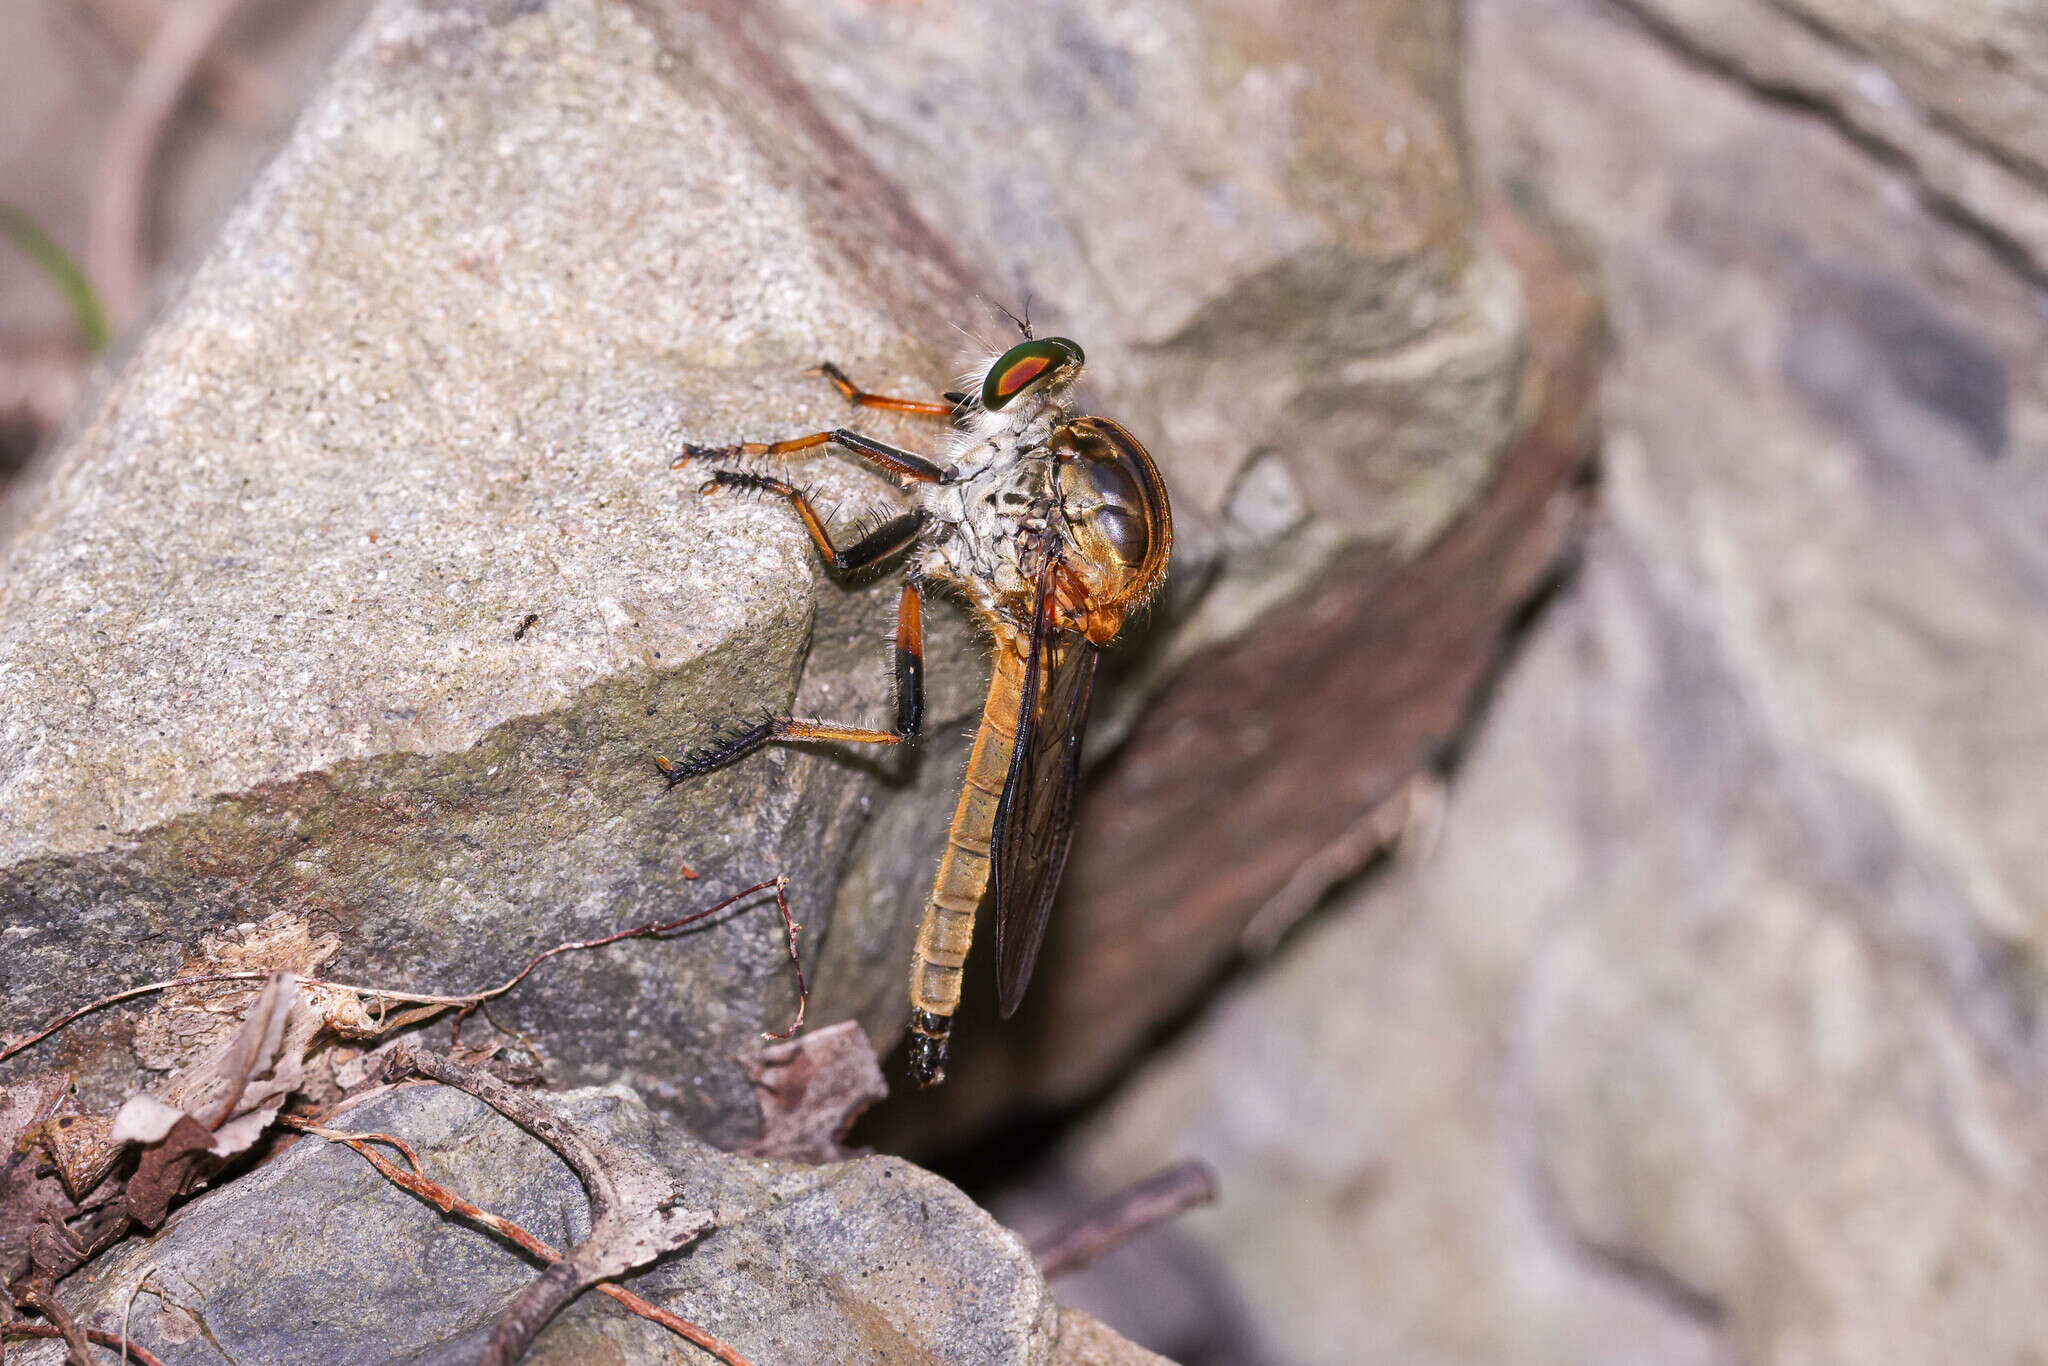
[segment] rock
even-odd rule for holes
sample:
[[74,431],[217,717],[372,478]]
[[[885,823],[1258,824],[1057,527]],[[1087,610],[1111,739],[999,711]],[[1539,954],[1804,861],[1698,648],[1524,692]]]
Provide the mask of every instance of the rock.
[[[717,1225],[688,1248],[627,1282],[636,1293],[705,1328],[757,1362],[874,1363],[904,1360],[1141,1365],[1156,1360],[1086,1318],[1059,1312],[1019,1242],[948,1184],[897,1159],[869,1158],[821,1168],[727,1156],[654,1119],[631,1091],[616,1087],[560,1095],[552,1103],[614,1141],[654,1157],[687,1187],[690,1205],[716,1209]],[[189,1203],[155,1239],[121,1246],[64,1287],[67,1304],[86,1326],[114,1325],[127,1313],[135,1340],[175,1366],[331,1359],[366,1363],[474,1361],[506,1303],[537,1274],[535,1265],[495,1238],[400,1191],[349,1148],[305,1138],[277,1159]],[[396,1133],[415,1148],[429,1177],[561,1248],[588,1233],[588,1202],[573,1172],[542,1144],[465,1093],[439,1086],[410,1086],[380,1093],[332,1121],[348,1131]],[[700,1362],[707,1357],[592,1291],[543,1331],[527,1362]],[[61,1361],[61,1347],[12,1348],[30,1363]]]
[[[770,506],[696,498],[694,480],[666,468],[681,439],[840,420],[841,400],[802,370],[829,354],[879,383],[928,384],[960,306],[930,259],[874,232],[758,139],[745,96],[707,81],[715,50],[669,51],[628,9],[572,1],[541,7],[388,4],[378,11],[175,304],[142,342],[79,437],[17,496],[0,595],[0,673],[12,700],[0,724],[0,1022],[15,1031],[104,990],[166,975],[208,929],[289,911],[341,936],[333,977],[418,990],[464,990],[506,977],[542,947],[680,914],[761,878],[786,875],[815,951],[840,867],[884,782],[831,756],[786,749],[687,789],[665,792],[650,759],[774,705],[871,714],[885,699],[886,596],[820,584],[802,530]],[[795,997],[780,926],[757,906],[675,943],[637,942],[549,963],[498,1017],[541,1038],[570,1076],[627,1077],[728,1143],[757,1122],[733,1053],[788,1018]],[[972,654],[957,616],[937,625],[934,714],[957,718],[975,705]],[[118,1026],[69,1035],[56,1056],[109,1095],[128,1086]],[[900,963],[831,986],[844,1001],[899,994]],[[826,460],[817,478],[833,499],[887,497],[859,473]],[[896,933],[903,906],[877,897],[881,931],[838,920],[844,939]],[[948,770],[954,739],[942,725],[924,769]]]
[[1601,3],[1482,0],[1472,10],[1476,138],[1495,171],[1586,229],[1610,289],[1614,358],[1605,389],[1604,517],[1577,577],[1541,617],[1453,778],[1437,850],[1360,887],[1135,1081],[1068,1157],[1102,1191],[1182,1155],[1216,1166],[1223,1199],[1182,1226],[1275,1358],[1306,1363],[1385,1359],[1815,1363],[2028,1360],[2048,1351],[2033,1292],[2048,1265],[2044,1105],[2040,688],[2048,631],[2040,590],[2048,382],[2039,365],[2040,297],[2020,264],[1920,198],[1913,176],[1808,109],[1764,100]]
[[1063,1307],[1059,1314],[1054,1366],[1173,1366],[1169,1359],[1141,1348],[1107,1328],[1097,1319],[1083,1311]]
[[[988,331],[978,294],[1035,301],[1040,323],[1085,339],[1100,402],[1154,446],[1173,492],[1182,554],[1155,618],[1103,688],[1099,738],[1129,737],[1084,819],[1070,906],[1048,949],[1033,1020],[1005,1038],[971,1005],[952,1110],[925,1110],[924,1133],[958,1133],[1000,1102],[1069,1095],[1186,1004],[1274,900],[1301,906],[1371,854],[1356,834],[1461,727],[1497,638],[1542,579],[1572,524],[1573,375],[1593,335],[1578,307],[1557,342],[1531,336],[1523,282],[1480,219],[1462,153],[1449,11],[1407,0],[1354,22],[1313,5],[1061,6],[1028,25],[989,2],[913,19],[882,3],[630,6],[385,0],[206,261],[138,347],[75,440],[13,494],[0,581],[0,1030],[18,1032],[108,989],[166,975],[202,934],[282,912],[335,935],[331,977],[411,990],[469,990],[508,977],[538,949],[684,913],[752,881],[789,877],[818,989],[816,1020],[858,1019],[878,1041],[899,1031],[912,923],[940,842],[983,676],[958,612],[935,611],[929,739],[882,760],[786,747],[665,793],[649,774],[653,754],[772,708],[875,717],[892,593],[822,576],[785,508],[694,497],[694,480],[666,468],[681,441],[780,435],[846,418],[842,400],[802,370],[827,356],[888,389],[944,386],[957,326]],[[752,1137],[756,1119],[732,1056],[791,1007],[778,927],[759,908],[666,943],[636,942],[555,959],[496,1010],[576,1080],[622,1080],[727,1145]],[[23,1067],[58,1062],[113,1099],[133,1078],[128,1016],[79,1025]],[[1304,824],[1299,804],[1190,820],[1183,797],[1308,764],[1330,777]],[[1389,700],[1351,685],[1387,678],[1399,704],[1350,723],[1269,696],[1242,680],[1294,680],[1330,708]],[[829,457],[806,467],[830,501],[872,506],[889,495],[868,473]],[[1388,672],[1409,636],[1375,633],[1370,606],[1385,594],[1445,643]],[[1566,288],[1543,243],[1513,247],[1532,296]],[[863,418],[879,436],[919,440],[907,419]],[[1153,720],[1132,728],[1144,698],[1164,692]]]
[[1767,100],[1798,104],[1884,155],[1902,185],[1916,192],[1931,211],[1981,237],[2038,288],[2048,284],[2048,148],[2041,135],[2048,120],[2048,48],[2037,20],[2026,8],[1975,0],[1923,4],[1881,0],[1623,0],[1623,6],[1685,59],[1739,81]]

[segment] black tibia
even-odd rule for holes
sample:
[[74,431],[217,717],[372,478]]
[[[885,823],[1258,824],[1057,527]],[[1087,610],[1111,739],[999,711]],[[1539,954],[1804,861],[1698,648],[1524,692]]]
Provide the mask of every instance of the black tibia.
[[680,469],[697,459],[719,461],[758,456],[784,457],[833,442],[897,477],[914,482],[945,483],[954,481],[956,473],[922,455],[874,439],[848,429],[840,428],[770,443],[746,442],[718,447],[685,443],[682,456],[672,462],[672,468]]
[[788,482],[774,477],[741,470],[715,470],[703,488],[707,493],[723,486],[768,492],[790,500],[816,544],[838,573],[847,573],[866,568],[908,547],[922,531],[926,520],[923,512],[907,512],[886,520],[844,550],[835,545],[822,520],[804,492]]
[[923,643],[920,590],[914,580],[907,580],[900,596],[893,654],[897,732],[906,736],[917,733],[920,725],[924,698],[923,675]]
[[922,1010],[914,1010],[910,1026],[908,1070],[912,1081],[921,1088],[937,1085],[944,1080],[952,1017],[938,1015]]
[[906,582],[900,598],[893,656],[896,691],[896,726],[889,730],[783,716],[772,717],[746,729],[722,737],[675,760],[659,755],[654,762],[672,787],[690,778],[702,776],[742,759],[772,740],[829,741],[891,745],[901,743],[918,733],[923,707],[921,597],[915,582]]
[[835,569],[842,573],[851,572],[868,567],[905,549],[915,541],[924,529],[926,518],[922,512],[909,512],[888,519],[876,526],[844,551],[830,551]]

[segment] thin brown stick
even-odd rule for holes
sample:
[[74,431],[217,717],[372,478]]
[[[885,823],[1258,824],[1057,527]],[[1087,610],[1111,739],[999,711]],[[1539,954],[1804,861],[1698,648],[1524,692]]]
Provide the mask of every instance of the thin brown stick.
[[585,1189],[592,1217],[590,1234],[552,1263],[508,1305],[478,1366],[510,1366],[519,1361],[548,1322],[585,1290],[687,1244],[711,1225],[711,1214],[682,1207],[680,1189],[668,1172],[652,1160],[560,1115],[538,1098],[482,1070],[418,1047],[401,1047],[391,1058],[392,1074],[415,1073],[472,1094],[547,1145],[574,1170]]
[[[425,1176],[415,1153],[404,1141],[385,1133],[357,1133],[328,1129],[291,1116],[279,1116],[282,1121],[303,1132],[351,1147],[394,1184],[447,1214],[451,1213],[496,1232],[532,1255],[551,1264],[562,1260],[563,1253],[519,1225],[475,1206],[450,1189]],[[613,1283],[601,1282],[596,1287],[627,1309],[680,1335],[732,1366],[752,1366],[744,1355],[705,1329]],[[367,1145],[378,1142],[390,1144],[403,1153],[414,1170],[408,1173]]]
[[808,999],[808,990],[799,953],[798,934],[802,927],[794,921],[786,896],[788,878],[779,876],[775,879],[776,896],[779,912],[785,924],[790,955],[799,988],[799,1005],[796,1015],[788,1029],[779,1033],[764,1031],[763,1037],[772,1040],[785,1040],[792,1037],[803,1028]]
[[[673,921],[641,925],[598,938],[559,944],[536,955],[512,977],[496,987],[460,995],[437,995],[405,992],[309,977],[298,978],[302,985],[347,991],[382,1002],[422,1005],[444,1009],[478,1005],[512,990],[544,960],[568,951],[596,948],[629,939],[673,932],[717,914],[755,894],[773,888],[787,932],[800,992],[798,1011],[790,1029],[780,1034],[764,1032],[764,1038],[783,1039],[801,1029],[807,1008],[808,990],[797,947],[797,936],[802,927],[793,920],[786,897],[787,878],[777,877],[749,886],[704,909]],[[220,982],[262,980],[271,974],[259,969],[188,975],[148,983],[106,995],[57,1017],[35,1032],[0,1047],[0,1062],[12,1057],[87,1015],[127,1000],[172,989]]]
[[[62,1338],[62,1333],[54,1325],[37,1323],[21,1320],[12,1320],[0,1324],[0,1337]],[[81,1335],[93,1345],[118,1348],[122,1340],[114,1334],[99,1329],[82,1329]],[[165,1366],[162,1360],[138,1344],[131,1342],[126,1345],[127,1354],[143,1366]]]
[[[261,70],[227,52],[211,52],[199,63],[195,84],[210,105],[222,115],[252,129],[265,129],[273,123],[283,99],[275,81]],[[150,0],[83,0],[87,8],[132,51],[142,51],[159,24],[163,6]]]
[[1204,1162],[1190,1159],[1164,1169],[1083,1210],[1080,1214],[1031,1248],[1041,1274],[1047,1281],[1087,1266],[1129,1240],[1195,1206],[1211,1203],[1217,1196],[1216,1173]]
[[20,1295],[20,1303],[38,1312],[48,1319],[53,1332],[47,1336],[58,1337],[66,1343],[66,1358],[74,1366],[94,1366],[89,1349],[89,1337],[78,1326],[56,1296],[47,1272],[41,1272],[36,1279],[30,1281]]
[[32,1046],[86,1015],[130,999],[183,986],[235,980],[258,980],[269,977],[268,970],[245,970],[183,977],[153,982],[130,988],[104,996],[56,1018],[37,1031],[14,1041],[0,1049],[1,1062]]
[[139,318],[147,293],[142,224],[151,161],[165,129],[195,71],[237,7],[239,0],[186,0],[168,10],[154,31],[128,84],[107,135],[94,179],[86,263],[117,329],[125,329]]

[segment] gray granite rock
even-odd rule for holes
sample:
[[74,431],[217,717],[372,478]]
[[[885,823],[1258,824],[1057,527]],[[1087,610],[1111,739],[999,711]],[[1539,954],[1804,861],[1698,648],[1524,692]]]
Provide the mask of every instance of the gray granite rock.
[[[1063,1316],[1020,1243],[951,1186],[897,1159],[871,1158],[816,1168],[725,1155],[652,1118],[635,1094],[618,1087],[559,1095],[551,1103],[616,1142],[653,1157],[682,1182],[689,1206],[716,1210],[715,1228],[626,1283],[640,1295],[717,1335],[757,1363],[875,1363],[923,1360],[1042,1366],[1159,1362],[1082,1316]],[[349,1148],[305,1138],[279,1159],[191,1202],[155,1238],[123,1245],[65,1286],[67,1302],[83,1323],[116,1331],[125,1313],[135,1340],[175,1366],[318,1361],[448,1363],[474,1361],[509,1300],[538,1273],[535,1264],[497,1239],[400,1191]],[[334,1119],[335,1128],[398,1134],[415,1148],[429,1177],[561,1248],[590,1232],[587,1199],[571,1169],[538,1141],[466,1094],[440,1086],[408,1086],[377,1094]],[[543,1331],[527,1362],[698,1363],[710,1357],[592,1291]],[[61,1348],[10,1348],[29,1364],[62,1360]]]
[[[815,952],[840,868],[872,802],[918,774],[943,775],[979,683],[962,622],[935,612],[935,743],[906,769],[787,749],[687,789],[665,793],[650,758],[780,706],[874,716],[885,706],[887,596],[823,584],[801,529],[777,507],[697,498],[694,479],[666,468],[680,440],[839,422],[844,403],[803,369],[830,355],[877,383],[921,388],[942,371],[952,306],[924,257],[842,215],[749,126],[746,101],[712,88],[716,51],[666,49],[628,8],[570,1],[550,6],[384,5],[177,300],[141,342],[77,439],[15,497],[0,593],[0,1020],[12,1031],[103,988],[164,975],[209,928],[290,910],[342,935],[335,976],[432,991],[484,985],[547,944],[677,915],[757,879],[786,874]],[[746,1136],[753,1107],[730,1054],[786,1019],[795,999],[779,924],[756,908],[678,942],[630,944],[552,964],[500,1016],[540,1035],[571,1076],[628,1077],[728,1142]],[[827,498],[858,507],[890,496],[854,469],[827,459],[816,475]],[[127,1081],[119,1056],[77,1037],[63,1060],[109,1092]],[[897,990],[902,953],[838,991],[856,1002]],[[895,934],[901,906],[877,900],[881,930],[840,923],[847,939]]]

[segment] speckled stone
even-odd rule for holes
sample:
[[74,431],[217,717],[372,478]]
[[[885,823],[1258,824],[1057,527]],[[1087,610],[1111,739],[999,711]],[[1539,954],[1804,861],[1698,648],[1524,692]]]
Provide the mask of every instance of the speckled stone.
[[[650,759],[792,702],[828,715],[881,716],[888,695],[882,648],[894,595],[823,586],[803,531],[779,506],[696,496],[696,478],[667,468],[680,442],[839,423],[845,403],[803,369],[830,355],[878,383],[923,387],[950,342],[921,263],[823,212],[690,63],[717,55],[665,49],[628,8],[571,0],[542,7],[388,4],[379,9],[201,267],[128,358],[83,431],[13,503],[0,597],[0,1024],[13,1031],[98,991],[167,973],[203,930],[290,910],[342,934],[334,975],[416,990],[461,990],[501,979],[542,946],[685,913],[745,884],[784,873],[816,949],[839,869],[879,787],[869,769],[790,749],[671,794]],[[795,992],[773,911],[752,910],[678,942],[642,942],[551,963],[506,1008],[576,1074],[633,1078],[714,1134],[743,1138],[753,1107],[729,1055],[788,1018]],[[934,643],[937,716],[965,714],[980,684],[964,628],[941,612]],[[826,499],[856,507],[891,495],[859,470],[827,458],[815,474]],[[118,1089],[123,1069],[83,1031],[60,1046],[59,1060]],[[898,990],[901,954],[836,989],[856,1002]],[[945,738],[922,767],[950,769]]]
[[[951,1185],[899,1159],[867,1158],[819,1168],[725,1155],[660,1122],[624,1087],[559,1095],[553,1104],[618,1143],[649,1155],[677,1176],[688,1207],[715,1210],[716,1225],[691,1245],[625,1282],[640,1295],[707,1329],[757,1362],[845,1366],[910,1361],[1131,1366],[1160,1361],[1085,1318],[1061,1314],[1021,1243]],[[398,1190],[349,1148],[309,1138],[274,1162],[190,1203],[154,1238],[125,1244],[65,1287],[74,1313],[87,1325],[117,1327],[125,1311],[135,1339],[174,1366],[310,1361],[451,1363],[475,1361],[503,1309],[538,1269],[501,1241]],[[561,1248],[589,1234],[588,1200],[571,1169],[545,1147],[472,1097],[450,1088],[413,1086],[376,1096],[333,1121],[341,1129],[395,1133],[413,1145],[428,1176]],[[592,1291],[543,1331],[526,1360],[539,1363],[700,1363],[710,1358]],[[62,1351],[12,1348],[28,1363],[61,1361]]]

